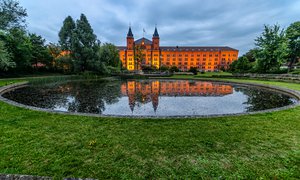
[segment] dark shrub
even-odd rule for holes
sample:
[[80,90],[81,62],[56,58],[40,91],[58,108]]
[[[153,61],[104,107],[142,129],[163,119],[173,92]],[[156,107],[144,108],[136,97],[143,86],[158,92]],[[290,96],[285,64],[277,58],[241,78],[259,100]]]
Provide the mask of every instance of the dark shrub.
[[190,72],[191,72],[195,75],[197,75],[198,71],[199,70],[195,67],[191,67],[189,71]]

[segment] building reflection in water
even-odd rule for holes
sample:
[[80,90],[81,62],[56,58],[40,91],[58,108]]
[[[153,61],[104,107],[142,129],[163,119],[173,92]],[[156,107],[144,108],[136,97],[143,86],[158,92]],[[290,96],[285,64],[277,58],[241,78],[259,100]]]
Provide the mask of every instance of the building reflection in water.
[[131,111],[133,112],[136,105],[140,103],[144,104],[152,102],[153,108],[156,113],[157,109],[159,104],[159,96],[222,96],[234,93],[233,92],[233,87],[229,85],[220,84],[211,82],[191,81],[159,81],[155,80],[151,81],[141,81],[129,80],[121,85],[121,92],[123,96],[128,96],[129,104]]

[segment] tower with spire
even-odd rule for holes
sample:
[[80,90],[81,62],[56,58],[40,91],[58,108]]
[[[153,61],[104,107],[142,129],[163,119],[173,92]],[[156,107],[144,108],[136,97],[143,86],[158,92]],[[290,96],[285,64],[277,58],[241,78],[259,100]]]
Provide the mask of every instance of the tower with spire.
[[153,46],[153,50],[159,50],[159,35],[157,29],[157,27],[155,27],[154,33],[152,38]]
[[129,29],[127,35],[127,43],[126,60],[126,66],[128,70],[133,70],[135,69],[134,65],[135,67],[134,58],[134,38],[131,28],[131,26],[129,26]]
[[129,29],[127,35],[127,50],[133,50],[134,46],[134,38],[131,28],[131,26],[129,26]]
[[159,40],[160,40],[159,36],[156,25],[155,27],[154,34],[153,33],[152,42],[152,62],[151,64],[158,69],[159,69],[160,65],[160,53]]

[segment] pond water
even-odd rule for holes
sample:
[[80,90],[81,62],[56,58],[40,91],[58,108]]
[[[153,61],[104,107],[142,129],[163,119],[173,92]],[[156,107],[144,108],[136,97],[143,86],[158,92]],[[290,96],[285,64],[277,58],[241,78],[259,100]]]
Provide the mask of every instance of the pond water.
[[107,115],[138,116],[176,116],[209,115],[229,114],[258,111],[276,108],[294,104],[297,100],[284,94],[262,88],[254,87],[249,87],[227,84],[216,82],[210,82],[186,80],[127,80],[125,81],[76,81],[52,84],[36,85],[31,85],[8,92],[3,95],[6,98],[26,105],[60,111],[69,112],[89,113]]

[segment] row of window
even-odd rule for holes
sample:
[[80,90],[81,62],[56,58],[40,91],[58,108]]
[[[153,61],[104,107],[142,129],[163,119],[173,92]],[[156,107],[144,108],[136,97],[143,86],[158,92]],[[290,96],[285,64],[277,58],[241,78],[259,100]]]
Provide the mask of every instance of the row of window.
[[[203,62],[201,63],[197,62],[193,63],[195,62],[189,62],[191,63],[186,62],[182,63],[183,62],[177,62],[179,63],[174,62],[170,63],[172,62],[165,62],[167,63],[162,63],[162,65],[167,65],[165,66],[174,65],[191,65],[189,66],[198,65],[217,65],[220,63],[216,62],[207,62],[209,63]],[[222,62],[219,64],[223,65],[227,65],[225,64],[229,65],[231,63],[229,62]],[[128,65],[133,65],[135,64],[131,61],[132,62],[128,62]],[[158,65],[159,63],[157,61],[152,63],[155,65]],[[150,64],[149,62],[145,64]]]
[[[186,65],[190,64],[191,65],[201,65],[199,64],[206,65],[204,64],[210,65],[214,64],[217,65],[218,63],[219,62],[210,63],[212,62],[207,63],[203,62],[204,63],[198,63],[200,62],[195,63],[191,62],[192,63],[183,62],[185,63],[178,62],[179,65],[183,64]],[[163,63],[161,64],[169,65],[173,65],[178,64],[174,62],[170,63],[171,62],[165,62],[167,63]],[[222,63],[220,64],[225,64],[223,63]]]
[[[203,54],[203,57],[219,57],[219,54]],[[176,57],[176,54],[162,54],[162,56],[171,57]],[[229,57],[231,56],[236,57],[237,55],[235,54],[222,54],[222,57],[226,57],[226,55]],[[194,54],[184,54],[184,57],[195,57],[195,56]],[[183,54],[178,54],[178,57],[183,57]],[[196,56],[198,57],[201,57],[201,54],[197,54]],[[150,55],[151,54],[147,55],[150,56]]]
[[[200,61],[201,60],[206,61],[207,59],[208,58],[199,59],[201,58],[193,59],[195,58],[188,59],[190,58],[184,58],[185,61],[190,61],[188,60],[193,61],[195,60]],[[163,57],[162,60],[163,61],[168,61],[172,60],[174,61],[177,59],[175,58],[171,58],[173,59],[168,58],[164,59]],[[217,61],[220,59],[216,58],[214,59],[210,58],[207,60],[212,61],[213,60]],[[182,58],[178,58],[178,61],[182,61],[184,59]]]
[[[166,59],[162,59],[163,62],[174,61],[176,61],[176,58],[171,58],[173,59],[168,58]],[[198,59],[191,58],[190,61],[196,61],[194,60],[199,61],[203,60],[201,61],[205,61],[208,59],[204,58],[203,59],[197,58]],[[226,58],[222,58],[221,61],[226,61]],[[228,58],[227,61],[232,61],[233,59]],[[178,61],[182,61],[182,58],[178,58]],[[189,59],[187,58],[183,59],[186,61],[189,61]],[[219,59],[215,58],[214,61],[219,61]],[[212,61],[214,60],[210,58],[207,60]],[[127,60],[124,58],[123,57],[123,61]],[[130,61],[133,59],[131,58],[128,59]],[[151,61],[151,58],[148,58],[149,61]],[[154,58],[154,60],[157,60],[157,58]]]
[[[172,57],[176,57],[176,54],[163,54],[160,56]],[[235,54],[222,54],[222,57],[226,57],[226,55],[229,57],[233,56],[234,57],[238,56]],[[195,57],[194,54],[184,54],[184,57]],[[208,57],[213,57],[213,54],[208,54],[209,55],[205,54],[203,54],[203,57]],[[178,54],[178,57],[183,57],[183,54]],[[214,57],[219,57],[219,54],[214,54]],[[201,57],[201,54],[197,54],[197,57]],[[128,54],[128,56],[133,56],[133,54]],[[158,56],[158,54],[154,54],[153,56]],[[150,55],[152,54],[148,54],[148,57],[152,56]],[[125,57],[125,54],[122,55]],[[146,56],[146,54],[143,55]]]

